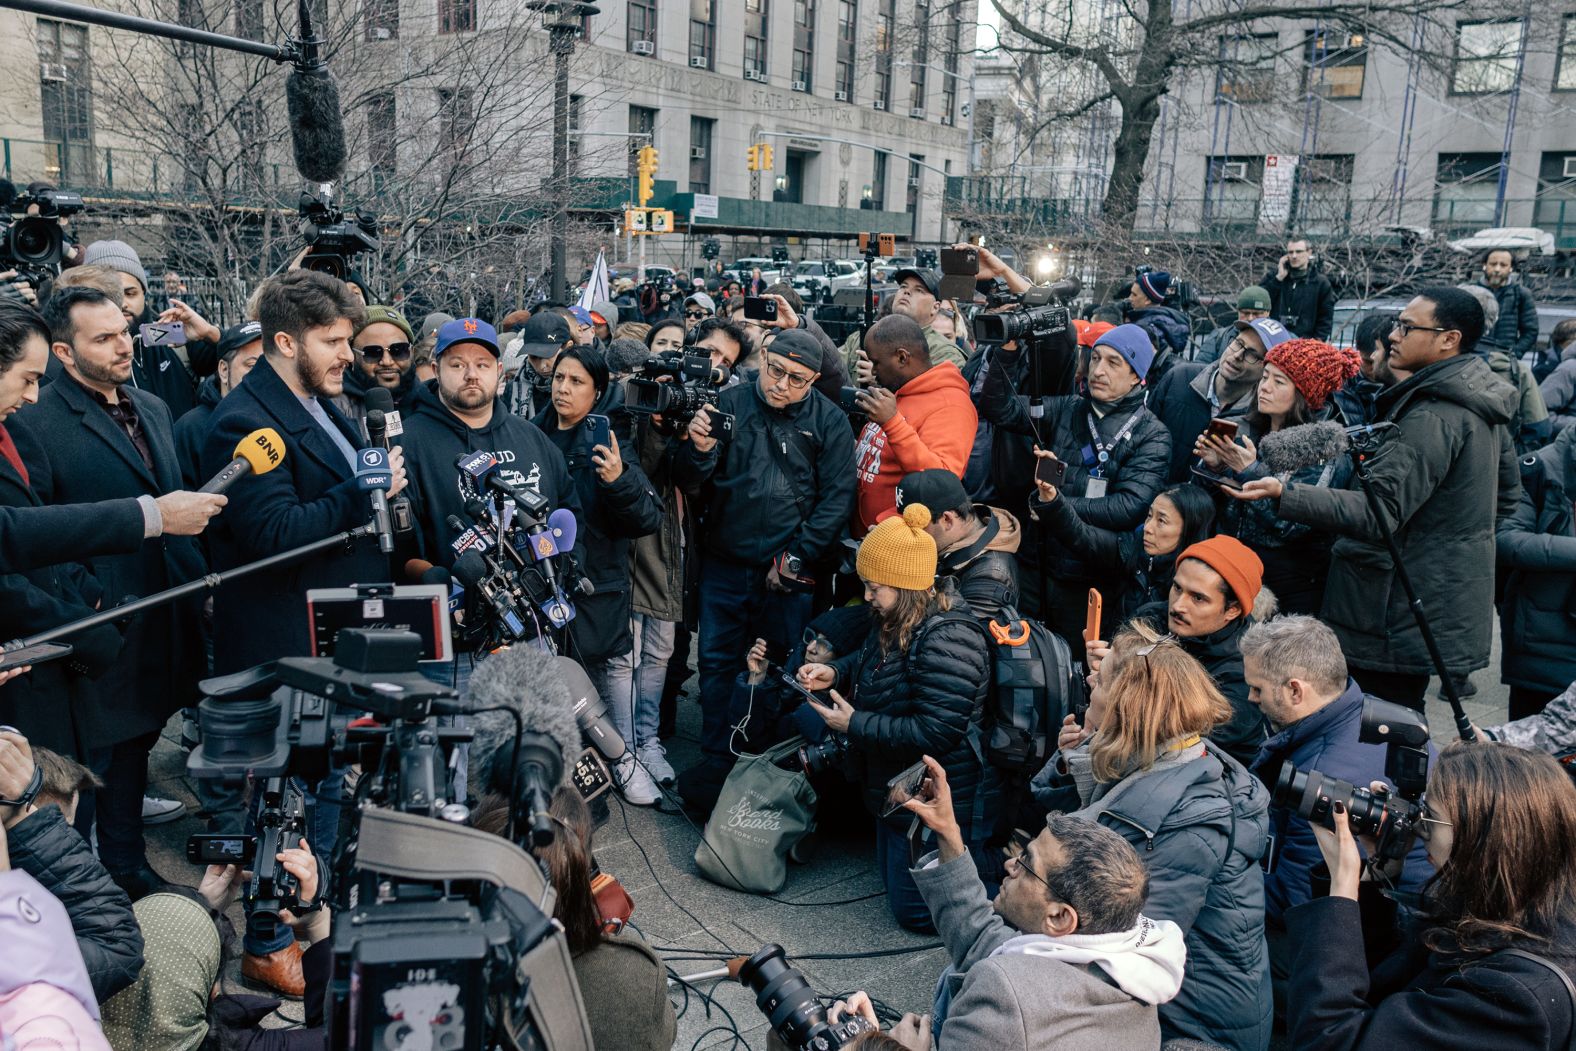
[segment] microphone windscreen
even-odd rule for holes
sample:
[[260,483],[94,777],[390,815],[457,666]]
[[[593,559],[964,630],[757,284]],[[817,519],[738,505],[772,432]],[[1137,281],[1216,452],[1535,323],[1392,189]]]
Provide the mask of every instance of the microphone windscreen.
[[435,585],[448,586],[452,584],[452,577],[449,571],[439,566],[430,566],[420,575],[420,583],[424,585]]
[[486,561],[480,553],[474,550],[470,550],[459,556],[454,563],[452,569],[453,576],[464,588],[472,589],[488,576],[489,570]]
[[411,558],[406,561],[404,569],[406,577],[411,580],[420,581],[425,573],[434,568],[434,564],[427,560],[419,558]]
[[369,407],[364,418],[365,429],[367,440],[374,445],[381,445],[387,428],[385,414],[379,409]]
[[573,550],[577,535],[577,522],[572,511],[565,508],[561,508],[551,512],[546,523],[553,533],[560,552],[569,552]]
[[369,413],[374,410],[378,411],[386,416],[396,410],[392,392],[383,386],[374,386],[367,390],[363,397],[363,402]]
[[1290,473],[1331,460],[1345,453],[1350,444],[1343,427],[1334,421],[1323,421],[1318,423],[1298,425],[1266,435],[1259,444],[1258,453],[1267,468],[1275,474]]
[[[550,739],[562,754],[564,772],[573,768],[580,751],[580,737],[568,689],[553,657],[528,644],[514,646],[498,651],[479,664],[468,685],[468,703],[471,709],[501,707],[519,713],[526,734],[537,733]],[[515,722],[506,712],[479,712],[468,716],[474,732],[469,758],[470,780],[480,788],[507,794],[511,775],[511,751],[515,737]]]
[[247,435],[239,442],[234,451],[234,459],[245,459],[253,474],[260,475],[269,472],[281,463],[285,455],[285,446],[277,431],[271,428],[260,428]]
[[341,177],[346,161],[346,144],[337,85],[328,70],[320,68],[312,70],[294,69],[286,78],[286,93],[294,158],[303,178],[312,183],[336,182]]

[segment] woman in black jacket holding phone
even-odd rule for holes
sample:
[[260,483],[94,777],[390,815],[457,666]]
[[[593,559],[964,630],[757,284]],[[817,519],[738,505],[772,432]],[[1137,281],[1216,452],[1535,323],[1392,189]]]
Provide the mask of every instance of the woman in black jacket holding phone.
[[[628,741],[634,741],[631,705],[627,692],[608,690],[606,677],[608,659],[628,653],[634,643],[630,627],[630,540],[656,531],[662,524],[663,503],[633,455],[632,427],[623,405],[621,388],[610,384],[610,373],[603,353],[588,346],[573,345],[561,353],[553,371],[551,402],[533,421],[563,453],[582,508],[578,537],[583,547],[582,569],[595,589],[590,595],[571,595],[577,612],[571,624],[571,655],[585,667],[610,709],[616,728]],[[614,773],[621,787],[639,778],[641,802],[654,802],[654,786],[647,785],[630,754]],[[631,450],[627,460],[621,450]]]
[[1332,829],[1313,825],[1331,874],[1330,894],[1295,907],[1285,914],[1292,948],[1287,1026],[1298,1051],[1391,1051],[1396,1048],[1531,1051],[1576,1047],[1576,994],[1570,987],[1576,972],[1576,786],[1553,758],[1500,743],[1458,743],[1442,752],[1429,778],[1419,830],[1437,874],[1424,890],[1422,920],[1401,947],[1370,973],[1365,960],[1364,931],[1391,930],[1395,904],[1370,883],[1343,805],[1335,804]]
[[877,857],[890,908],[900,926],[925,933],[935,930],[929,910],[909,871],[913,858],[907,836],[912,816],[901,809],[889,814],[888,781],[929,754],[946,768],[955,814],[977,864],[990,864],[983,847],[997,814],[1000,792],[994,768],[982,761],[982,716],[990,679],[988,648],[982,628],[971,612],[952,609],[950,599],[933,588],[937,558],[934,540],[924,530],[932,518],[924,504],[909,504],[902,513],[878,524],[861,542],[856,564],[871,615],[871,630],[859,650],[830,663],[806,663],[796,672],[799,683],[812,690],[830,690],[830,707],[807,701],[833,732],[846,735],[850,750],[849,776],[861,785],[866,807],[877,819]]

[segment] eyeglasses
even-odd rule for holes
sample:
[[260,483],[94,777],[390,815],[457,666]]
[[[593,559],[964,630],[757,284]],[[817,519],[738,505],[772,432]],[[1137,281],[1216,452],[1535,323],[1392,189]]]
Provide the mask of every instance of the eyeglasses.
[[703,319],[709,316],[708,312],[697,310],[685,310],[683,316],[688,319]]
[[1426,809],[1420,819],[1418,831],[1420,836],[1425,842],[1431,840],[1435,832],[1434,825],[1453,828],[1453,822],[1432,816]]
[[1415,331],[1425,331],[1441,333],[1455,330],[1434,326],[1424,326],[1397,320],[1393,326],[1392,331],[1400,333],[1402,340]]
[[1053,899],[1057,896],[1048,881],[1033,870],[1026,858],[1030,837],[1026,831],[1020,829],[1015,831],[1004,849],[1005,865],[1009,875],[1015,871],[1025,873],[1043,885]]
[[386,354],[398,363],[410,359],[412,349],[412,345],[406,341],[385,346],[371,344],[360,347],[358,351],[363,357],[366,362],[374,364],[380,362]]
[[804,630],[802,636],[803,645],[807,648],[819,644],[824,648],[831,649],[831,641],[824,635],[812,628],[807,626]]
[[802,390],[808,387],[813,381],[814,377],[797,375],[773,362],[767,362],[766,371],[773,381],[786,381],[790,388],[796,390]]
[[1225,349],[1225,354],[1235,354],[1242,357],[1245,361],[1255,363],[1265,361],[1265,353],[1255,349],[1245,340],[1238,338],[1230,342]]

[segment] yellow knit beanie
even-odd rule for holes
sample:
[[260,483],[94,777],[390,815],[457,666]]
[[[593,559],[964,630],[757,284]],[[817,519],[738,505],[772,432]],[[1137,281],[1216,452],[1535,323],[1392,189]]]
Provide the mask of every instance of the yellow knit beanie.
[[933,520],[930,510],[922,504],[912,503],[906,506],[900,515],[893,515],[878,523],[866,536],[859,547],[856,566],[858,574],[865,582],[906,590],[925,591],[934,585],[937,562],[937,550],[934,540],[923,530]]

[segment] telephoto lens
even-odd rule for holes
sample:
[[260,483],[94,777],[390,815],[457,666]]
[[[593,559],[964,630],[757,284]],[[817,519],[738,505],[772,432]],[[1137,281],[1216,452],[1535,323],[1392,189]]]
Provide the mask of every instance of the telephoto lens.
[[857,1016],[845,1017],[834,1023],[828,1021],[827,1013],[802,973],[790,965],[780,944],[768,944],[747,959],[739,968],[738,981],[756,993],[757,1005],[781,1040],[794,1051],[833,1051],[846,1045],[861,1034],[873,1030],[869,1022]]
[[1347,811],[1350,827],[1354,835],[1377,835],[1384,823],[1387,813],[1399,818],[1409,808],[1409,804],[1388,794],[1377,794],[1366,788],[1310,770],[1298,770],[1293,764],[1283,764],[1274,789],[1273,797],[1274,805],[1293,810],[1310,822],[1316,822],[1333,829],[1332,806],[1340,802]]

